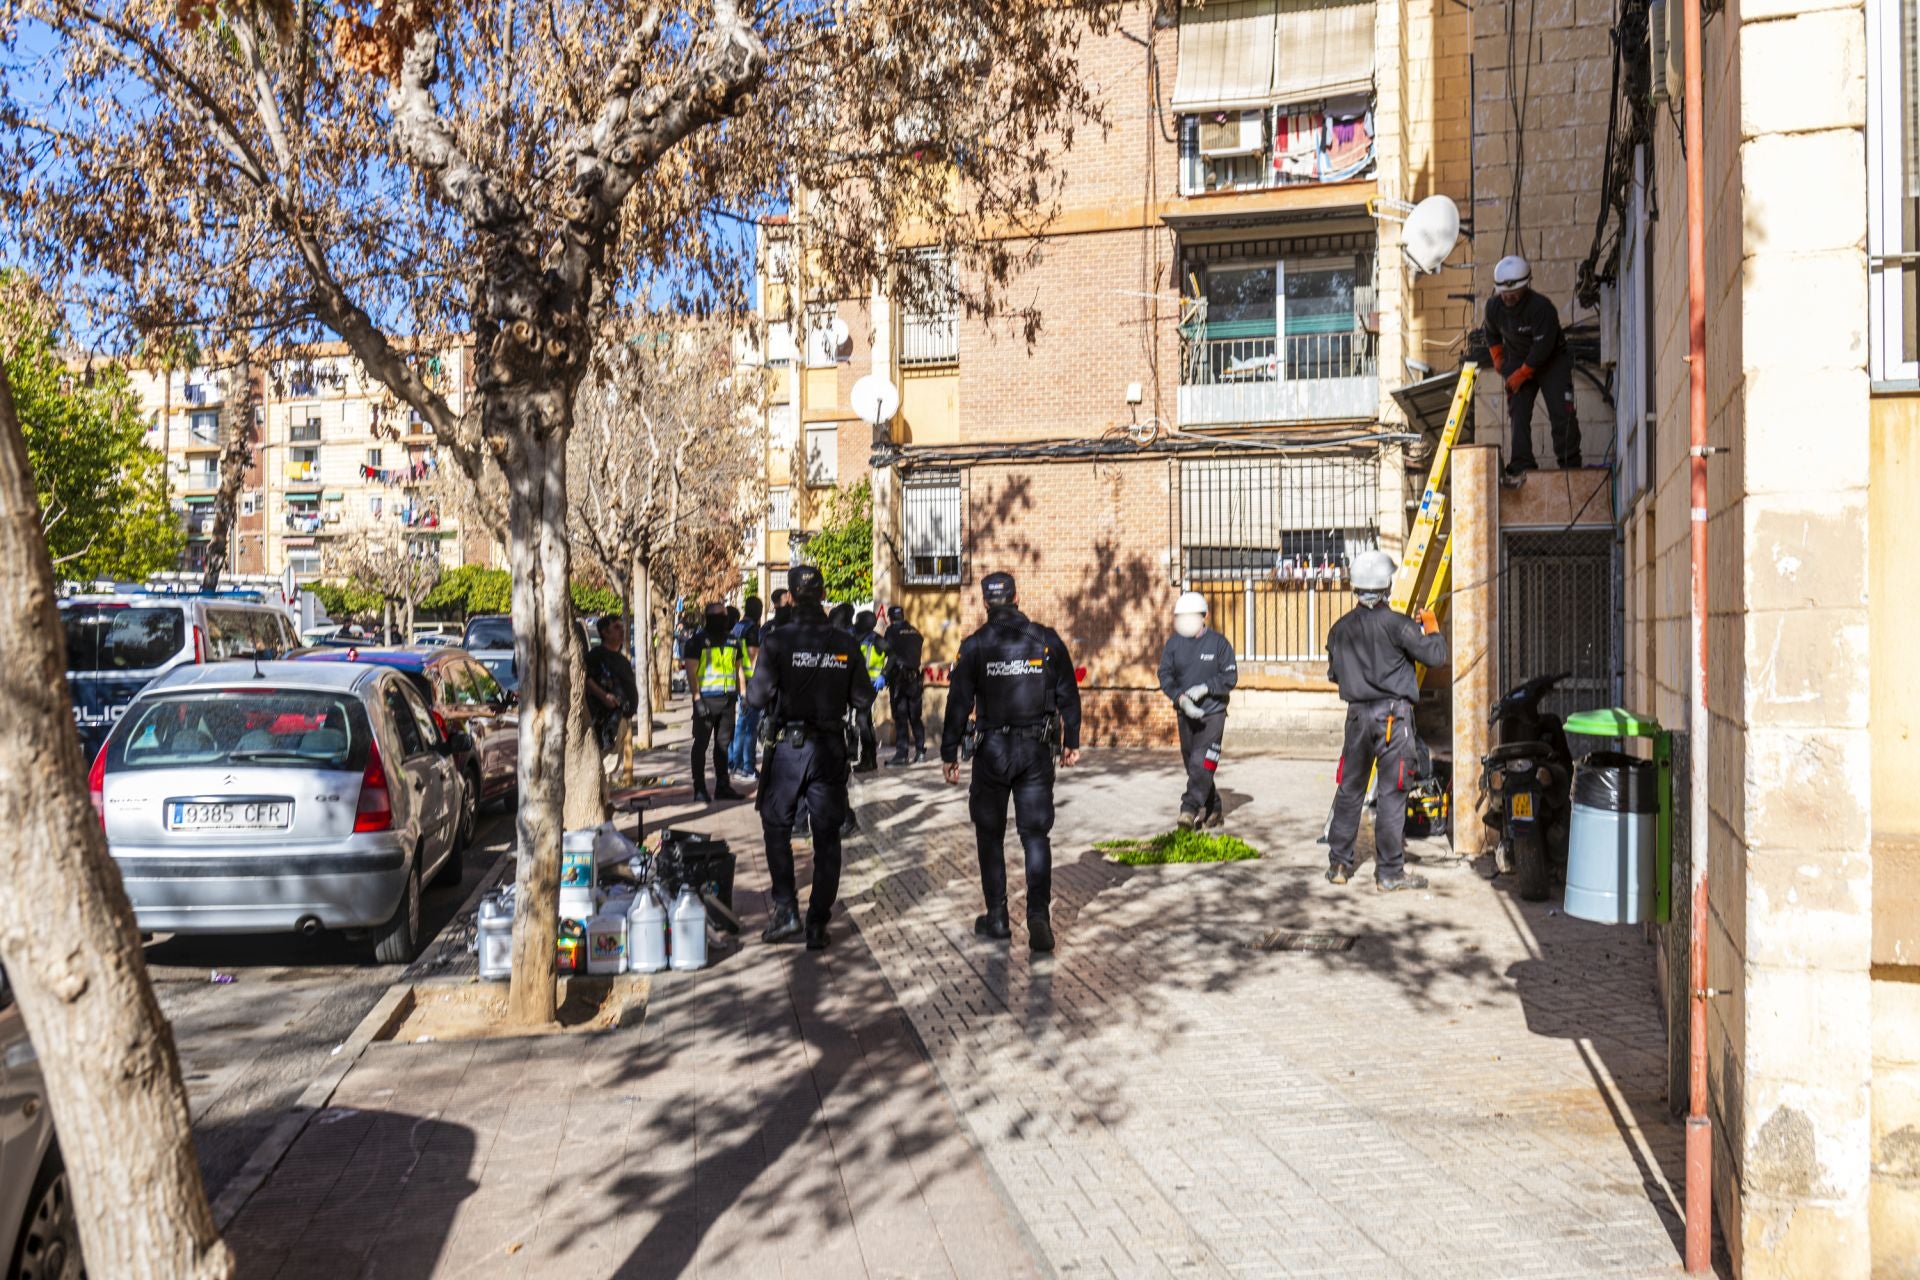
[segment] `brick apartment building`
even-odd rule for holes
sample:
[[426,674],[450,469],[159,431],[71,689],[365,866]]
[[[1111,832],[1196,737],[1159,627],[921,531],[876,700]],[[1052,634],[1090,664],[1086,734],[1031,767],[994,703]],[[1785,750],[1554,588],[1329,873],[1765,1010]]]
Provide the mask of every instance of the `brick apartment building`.
[[[760,561],[769,577],[789,558],[785,527],[816,528],[827,490],[874,471],[877,596],[906,606],[940,662],[983,617],[977,585],[987,571],[1013,571],[1030,613],[1058,628],[1084,666],[1090,742],[1166,741],[1174,725],[1154,676],[1177,593],[1199,589],[1243,657],[1234,731],[1323,747],[1337,739],[1340,708],[1325,675],[1324,633],[1352,601],[1345,568],[1359,550],[1403,545],[1410,491],[1425,475],[1425,447],[1392,393],[1454,364],[1471,312],[1467,269],[1417,277],[1399,253],[1400,222],[1368,212],[1376,196],[1407,203],[1442,191],[1468,203],[1471,13],[1442,1],[1216,0],[1203,8],[1138,5],[1112,34],[1082,42],[1082,71],[1098,89],[1111,129],[1086,131],[1059,159],[1066,190],[1037,264],[1016,278],[1009,302],[1038,309],[1042,328],[1030,346],[1012,320],[909,311],[885,295],[821,300],[805,282],[806,196],[765,245],[761,303],[769,324],[771,516]],[[877,441],[849,404],[855,380],[879,372],[898,387],[902,408]]]
[[[364,372],[341,343],[308,346],[258,363],[253,370],[256,411],[250,430],[252,452],[236,512],[228,565],[236,573],[284,574],[309,582],[330,575],[332,553],[361,532],[391,533],[415,552],[451,565],[494,561],[491,540],[474,531],[464,537],[457,510],[444,499],[433,432]],[[204,567],[219,480],[218,461],[223,437],[222,412],[235,372],[227,368],[198,367],[168,372],[133,368],[130,378],[151,421],[147,442],[166,453],[171,490],[189,537],[180,568],[194,572]],[[457,410],[468,389],[467,351],[457,345],[418,356],[425,377],[443,383]]]

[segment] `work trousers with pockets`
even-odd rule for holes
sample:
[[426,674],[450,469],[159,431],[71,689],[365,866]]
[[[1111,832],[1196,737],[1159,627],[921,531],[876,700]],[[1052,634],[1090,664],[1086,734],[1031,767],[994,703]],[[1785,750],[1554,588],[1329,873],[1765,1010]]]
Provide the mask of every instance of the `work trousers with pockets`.
[[1343,750],[1329,839],[1331,863],[1353,868],[1356,842],[1369,779],[1376,773],[1374,826],[1376,879],[1394,879],[1403,874],[1406,797],[1415,742],[1411,703],[1400,698],[1348,703]]
[[877,767],[878,740],[871,707],[854,708],[854,719],[858,742],[859,753],[856,767],[863,771]]
[[737,701],[735,697],[716,699],[701,696],[694,699],[692,723],[691,776],[696,793],[706,791],[706,757],[711,753],[716,789],[729,789],[731,785],[728,772],[727,756],[734,737]]
[[1182,812],[1203,815],[1218,813],[1222,808],[1216,785],[1216,773],[1227,713],[1223,710],[1196,720],[1178,712],[1180,748],[1188,782],[1181,803]]
[[842,865],[841,822],[848,809],[849,762],[843,738],[836,734],[808,734],[797,746],[784,737],[765,753],[762,763],[762,782],[757,796],[771,886],[770,895],[776,907],[798,905],[793,843],[794,826],[803,806],[809,820],[813,852],[813,878],[807,918],[810,923],[823,925],[829,920],[837,897]]
[[975,828],[983,890],[988,912],[1004,909],[1007,899],[1007,877],[1004,850],[1008,804],[1013,803],[1016,829],[1024,850],[1028,916],[1047,915],[1051,899],[1051,866],[1050,833],[1055,817],[1054,798],[1055,765],[1048,745],[1038,738],[986,730],[973,760],[970,790],[970,815]]
[[905,762],[910,740],[916,754],[923,754],[926,748],[926,729],[923,716],[924,692],[922,682],[916,678],[898,685],[889,684],[890,702],[895,734],[895,759]]
[[728,758],[729,771],[736,776],[753,777],[757,772],[757,737],[763,711],[742,705],[738,712]]
[[1580,430],[1576,413],[1573,380],[1573,359],[1570,349],[1564,348],[1516,391],[1509,393],[1507,404],[1510,435],[1509,468],[1517,470],[1535,468],[1536,462],[1532,439],[1532,421],[1536,398],[1544,396],[1556,458],[1561,469],[1575,469],[1582,465]]

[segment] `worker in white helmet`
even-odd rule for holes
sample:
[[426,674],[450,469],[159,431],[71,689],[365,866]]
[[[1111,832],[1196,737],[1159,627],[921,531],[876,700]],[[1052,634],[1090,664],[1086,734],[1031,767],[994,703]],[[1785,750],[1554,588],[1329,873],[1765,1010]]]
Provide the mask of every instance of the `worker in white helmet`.
[[1580,432],[1575,407],[1572,356],[1553,302],[1532,289],[1530,265],[1524,257],[1513,255],[1501,259],[1494,271],[1495,292],[1487,304],[1485,330],[1493,365],[1506,387],[1510,442],[1504,481],[1516,485],[1523,473],[1536,467],[1532,438],[1532,419],[1536,398],[1544,394],[1556,459],[1562,469],[1578,469],[1582,464]]
[[1215,782],[1230,695],[1237,682],[1236,653],[1225,637],[1207,626],[1208,605],[1200,593],[1189,591],[1180,596],[1174,608],[1174,634],[1167,640],[1159,667],[1159,681],[1164,693],[1175,706],[1187,785],[1181,801],[1179,824],[1182,829],[1222,825],[1223,808]]
[[1415,664],[1437,667],[1446,663],[1448,648],[1432,612],[1422,612],[1417,620],[1389,607],[1388,599],[1398,569],[1393,556],[1375,549],[1355,557],[1350,578],[1357,597],[1357,606],[1336,622],[1328,633],[1329,673],[1348,709],[1329,839],[1328,882],[1345,885],[1355,871],[1355,845],[1369,781],[1375,774],[1375,890],[1384,893],[1427,887],[1425,878],[1405,872],[1404,831],[1409,770],[1414,753],[1413,705],[1420,693]]

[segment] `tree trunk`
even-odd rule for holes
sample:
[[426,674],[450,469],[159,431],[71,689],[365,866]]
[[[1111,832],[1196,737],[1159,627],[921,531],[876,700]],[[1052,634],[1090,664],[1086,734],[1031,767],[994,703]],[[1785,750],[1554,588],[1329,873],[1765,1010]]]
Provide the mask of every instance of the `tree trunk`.
[[251,456],[253,432],[253,380],[249,354],[243,345],[237,364],[237,385],[230,388],[222,412],[222,439],[219,466],[220,480],[214,504],[214,520],[209,536],[208,549],[201,590],[210,593],[215,592],[228,560],[239,494]]
[[80,785],[85,769],[72,724],[52,575],[24,445],[4,374],[0,372],[0,668],[9,672],[9,712],[0,718],[0,827],[11,836],[6,856],[0,858],[0,952],[40,1060],[73,1193],[87,1268],[92,1275],[119,1277],[229,1277],[235,1262],[214,1228],[192,1142],[189,1111],[174,1044],[149,982],[130,905]]
[[635,638],[636,685],[639,697],[633,746],[638,750],[650,750],[653,746],[653,710],[654,706],[653,669],[654,644],[651,570],[643,557],[635,556],[631,581],[633,589],[631,608]]
[[575,678],[572,682],[568,712],[564,818],[567,831],[596,826],[607,820],[606,781],[600,748],[588,712],[583,671],[585,648],[579,629],[569,616],[568,626],[569,662]]
[[382,628],[382,646],[392,647],[393,643],[393,608],[391,599],[383,601]]
[[[565,433],[523,428],[519,456],[507,470],[509,485],[509,552],[512,565],[512,609],[520,680],[519,805],[517,813],[518,874],[508,1021],[527,1026],[553,1023],[556,1011],[555,946],[569,712],[573,671],[568,629],[572,627],[567,532]],[[539,410],[529,403],[518,410],[528,426]]]

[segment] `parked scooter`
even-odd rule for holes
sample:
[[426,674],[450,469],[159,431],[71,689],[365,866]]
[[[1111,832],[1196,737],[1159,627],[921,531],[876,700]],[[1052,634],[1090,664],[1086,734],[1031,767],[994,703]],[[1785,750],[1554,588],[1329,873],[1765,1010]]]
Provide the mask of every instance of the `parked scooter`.
[[1550,896],[1549,855],[1564,864],[1569,824],[1572,764],[1569,746],[1560,717],[1541,709],[1540,703],[1569,673],[1534,678],[1511,690],[1493,705],[1489,719],[1494,745],[1483,759],[1482,794],[1490,799],[1483,820],[1500,831],[1493,874],[1515,874],[1520,898],[1539,902]]

